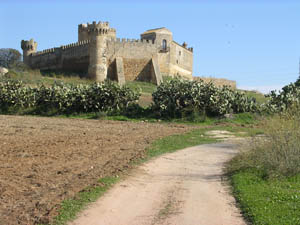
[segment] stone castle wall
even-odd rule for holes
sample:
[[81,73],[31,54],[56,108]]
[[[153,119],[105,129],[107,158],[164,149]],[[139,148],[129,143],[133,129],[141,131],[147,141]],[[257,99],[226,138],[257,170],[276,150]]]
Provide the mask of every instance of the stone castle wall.
[[149,73],[150,75],[150,68],[148,64],[150,63],[150,59],[136,59],[130,58],[132,59],[126,58],[124,58],[123,61],[124,66],[124,70],[125,80],[128,81],[132,81],[136,80],[141,81],[147,81],[147,77]]
[[[108,41],[107,48],[107,57],[111,60],[108,60],[108,66],[113,63],[116,57],[120,57],[124,58],[124,67],[125,79],[129,81],[136,80],[141,80],[150,69],[144,68],[149,62],[157,50],[157,46],[153,43],[145,40],[129,39],[117,39]],[[90,41],[84,41],[80,42],[74,43],[56,48],[48,49],[31,54],[31,63],[33,68],[38,68],[42,70],[51,70],[60,69],[58,70],[70,69],[76,71],[87,71],[89,60],[89,45]],[[112,69],[110,73],[115,73]]]
[[82,71],[87,70],[87,66],[89,62],[89,53],[88,49],[89,41],[82,41],[84,42],[79,42],[66,45],[56,48],[48,49],[34,53],[32,53],[31,58],[31,67],[35,69],[36,68],[43,70],[67,70]]
[[113,40],[108,42],[107,53],[110,63],[114,61],[116,57],[122,57],[123,59],[125,81],[143,80],[147,80],[146,76],[150,74],[150,68],[148,64],[153,56],[157,51],[157,47],[155,43],[151,42],[147,42],[146,40],[132,39],[121,39],[117,38],[119,39]]
[[170,53],[170,69],[169,74],[182,76],[188,79],[192,80],[192,76],[193,60],[193,52],[189,49],[183,47],[177,43],[173,41],[171,44]]
[[115,57],[113,56],[118,56],[126,58],[134,58],[138,59],[147,58],[151,58],[154,53],[155,55],[157,51],[157,47],[156,44],[151,42],[147,42],[146,40],[132,39],[121,39],[117,38],[116,40],[109,41],[108,43],[107,50],[108,58]]

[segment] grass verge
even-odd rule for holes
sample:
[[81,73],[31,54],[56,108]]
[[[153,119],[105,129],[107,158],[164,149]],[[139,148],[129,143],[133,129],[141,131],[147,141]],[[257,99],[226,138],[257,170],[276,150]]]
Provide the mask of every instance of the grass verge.
[[233,187],[233,193],[239,204],[245,218],[250,222],[255,225],[296,225],[300,224],[300,175],[287,178],[273,179],[264,179],[263,175],[261,172],[254,170],[245,170],[237,173],[232,176],[231,179]]
[[213,128],[199,128],[201,129],[196,129],[181,135],[174,135],[160,139],[156,140],[152,144],[147,150],[145,159],[142,160],[142,162],[166,153],[170,153],[175,151],[181,149],[185,148],[202,144],[205,144],[214,143],[218,141],[217,139],[206,135],[205,132],[212,129]]
[[265,137],[254,140],[249,148],[241,152],[237,155],[228,163],[227,168],[233,188],[233,193],[237,200],[246,219],[254,225],[300,225],[300,134],[300,106],[297,105],[280,114],[272,116],[264,121],[264,129]]

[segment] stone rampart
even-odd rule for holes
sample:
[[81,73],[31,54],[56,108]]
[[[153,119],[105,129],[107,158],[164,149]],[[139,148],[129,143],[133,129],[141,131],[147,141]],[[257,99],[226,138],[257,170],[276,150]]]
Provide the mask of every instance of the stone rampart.
[[53,49],[48,49],[34,53],[31,54],[30,60],[32,67],[32,68],[47,69],[56,69],[57,65],[58,59],[59,58],[61,53],[59,48],[51,48]]
[[62,54],[63,57],[66,58],[80,57],[87,56],[89,55],[89,51],[88,49],[90,42],[89,40],[85,40],[85,41],[78,42],[67,45],[61,46]]
[[72,68],[71,64],[73,64],[75,70],[79,69],[84,71],[83,65],[84,67],[88,63],[88,59],[89,53],[88,48],[90,41],[87,40],[79,42],[73,43],[55,48],[47,49],[33,53],[32,52],[31,58],[31,62],[32,68],[38,68],[44,70],[61,69],[68,68]]

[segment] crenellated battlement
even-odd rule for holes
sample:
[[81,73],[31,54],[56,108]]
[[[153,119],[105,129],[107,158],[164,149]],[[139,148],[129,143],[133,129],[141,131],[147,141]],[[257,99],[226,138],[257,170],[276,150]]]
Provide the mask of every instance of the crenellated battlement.
[[78,27],[80,30],[87,30],[87,24],[79,24]]
[[83,41],[77,42],[66,45],[62,45],[60,48],[63,50],[65,50],[71,48],[77,47],[85,45],[88,45],[90,42],[90,40],[85,40]]
[[83,41],[77,42],[66,45],[63,45],[59,47],[47,49],[33,53],[31,54],[34,56],[38,56],[48,54],[54,53],[56,50],[60,50],[64,51],[72,48],[81,47],[85,45],[87,45],[91,42],[89,40],[85,40]]
[[92,24],[87,23],[87,30],[89,34],[92,33],[94,33],[98,35],[106,35],[113,31],[109,27],[109,23],[107,22],[103,22],[99,21],[97,24],[95,20]]
[[36,42],[32,39],[31,39],[28,41],[22,40],[21,42],[21,46],[22,50],[30,50],[35,51],[37,47],[37,42]]
[[189,51],[193,52],[193,47],[190,47],[186,49],[190,50]]
[[88,24],[79,24],[78,27],[78,41],[87,40],[91,40],[91,34],[93,33],[97,35],[105,35],[109,38],[113,38],[112,39],[116,38],[116,29],[112,28],[109,27],[109,23],[107,22],[100,22],[96,23],[95,20],[92,24],[86,23]]
[[54,53],[57,48],[49,48],[51,49],[47,49],[33,53],[32,52],[32,56],[37,56],[45,54]]
[[109,22],[105,22],[99,21],[97,24],[96,21],[93,21],[92,24],[88,23],[87,22],[87,26],[90,30],[92,28],[96,29],[100,29],[104,28],[109,29]]
[[147,44],[151,45],[156,44],[154,40],[139,39],[135,39],[121,38],[115,38],[117,39],[113,40],[114,42],[119,43],[138,43]]
[[112,28],[109,28],[108,31],[109,34],[114,34],[115,37],[116,34],[116,29]]

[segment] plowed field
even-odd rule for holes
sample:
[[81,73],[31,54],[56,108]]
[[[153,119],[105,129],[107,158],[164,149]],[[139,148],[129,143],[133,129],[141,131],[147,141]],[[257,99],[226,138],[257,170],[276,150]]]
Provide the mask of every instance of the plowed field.
[[96,185],[99,178],[113,174],[127,167],[132,160],[142,157],[145,153],[145,148],[154,140],[166,136],[186,132],[191,128],[181,125],[169,125],[157,123],[107,121],[98,120],[69,119],[13,116],[0,116],[0,224],[10,225],[15,224],[29,224],[48,223],[56,215],[61,201],[72,197],[87,186]]

